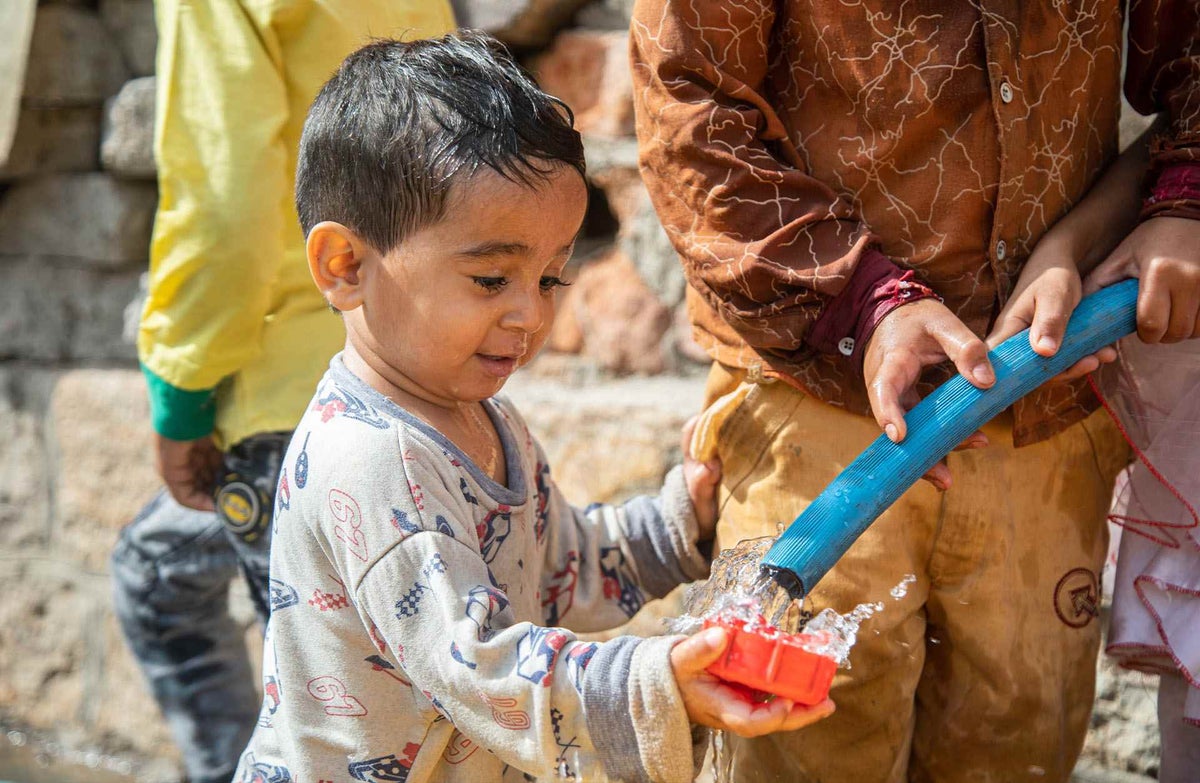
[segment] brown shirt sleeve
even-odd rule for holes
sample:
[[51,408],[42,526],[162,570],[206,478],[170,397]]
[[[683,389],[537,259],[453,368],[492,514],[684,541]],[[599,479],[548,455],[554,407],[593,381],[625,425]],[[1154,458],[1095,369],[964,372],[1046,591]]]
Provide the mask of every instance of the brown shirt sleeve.
[[1130,5],[1128,59],[1125,78],[1125,93],[1132,106],[1144,114],[1166,111],[1170,121],[1165,135],[1158,140],[1152,155],[1152,164],[1156,167],[1175,162],[1200,161],[1200,7],[1193,0],[1133,0]]
[[787,354],[801,349],[805,333],[820,315],[824,304],[843,290],[874,236],[858,219],[851,204],[807,173],[803,153],[790,140],[770,100],[768,40],[775,18],[771,5],[719,3],[708,0],[638,0],[630,36],[641,169],[655,207],[682,260],[687,280],[753,348],[761,352]]

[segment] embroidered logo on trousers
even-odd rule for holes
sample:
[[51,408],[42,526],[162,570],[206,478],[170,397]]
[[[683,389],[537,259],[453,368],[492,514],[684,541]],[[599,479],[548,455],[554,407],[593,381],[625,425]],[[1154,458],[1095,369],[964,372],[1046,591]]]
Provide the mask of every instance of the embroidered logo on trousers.
[[1059,581],[1054,592],[1055,610],[1060,620],[1065,624],[1074,628],[1082,628],[1099,615],[1100,596],[1098,580],[1095,573],[1085,568],[1077,568],[1067,572]]

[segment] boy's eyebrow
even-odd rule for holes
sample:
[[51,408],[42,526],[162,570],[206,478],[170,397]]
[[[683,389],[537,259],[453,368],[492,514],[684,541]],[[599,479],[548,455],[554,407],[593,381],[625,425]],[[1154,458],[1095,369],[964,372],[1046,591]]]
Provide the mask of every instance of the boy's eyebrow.
[[519,242],[489,241],[460,250],[460,254],[465,256],[483,258],[501,255],[515,255],[529,252],[530,248],[526,244]]
[[[488,241],[458,251],[460,255],[472,258],[487,258],[505,255],[516,255],[531,252],[531,247],[521,242]],[[566,244],[559,249],[558,256],[570,252],[582,232],[582,227],[578,233]]]

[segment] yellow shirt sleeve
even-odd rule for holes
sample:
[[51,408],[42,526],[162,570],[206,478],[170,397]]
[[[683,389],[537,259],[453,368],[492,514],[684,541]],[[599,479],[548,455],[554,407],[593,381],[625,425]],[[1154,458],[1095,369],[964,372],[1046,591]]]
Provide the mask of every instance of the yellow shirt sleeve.
[[280,201],[292,192],[283,132],[288,116],[287,94],[276,40],[269,25],[258,24],[240,3],[231,2],[160,0],[155,7],[159,32],[155,149],[159,172],[159,204],[151,246],[149,294],[138,333],[139,358],[150,380],[156,430],[183,439],[202,436],[212,429],[211,408],[203,394],[258,355],[271,286],[289,239],[284,232],[300,232],[296,225],[288,225]]

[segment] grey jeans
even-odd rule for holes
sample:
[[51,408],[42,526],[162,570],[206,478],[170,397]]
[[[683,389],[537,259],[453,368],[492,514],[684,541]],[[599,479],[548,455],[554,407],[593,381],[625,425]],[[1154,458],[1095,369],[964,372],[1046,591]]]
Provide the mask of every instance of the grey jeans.
[[219,510],[221,494],[232,484],[234,494],[250,492],[261,505],[257,519],[228,519],[228,514],[193,511],[177,504],[164,489],[122,531],[111,558],[115,612],[130,647],[181,751],[190,783],[228,783],[252,731],[259,711],[259,699],[242,632],[229,612],[228,589],[240,571],[244,575],[260,619],[265,623],[268,611],[270,522],[277,478],[290,433],[267,433],[242,441],[225,455],[225,475],[216,488]]

